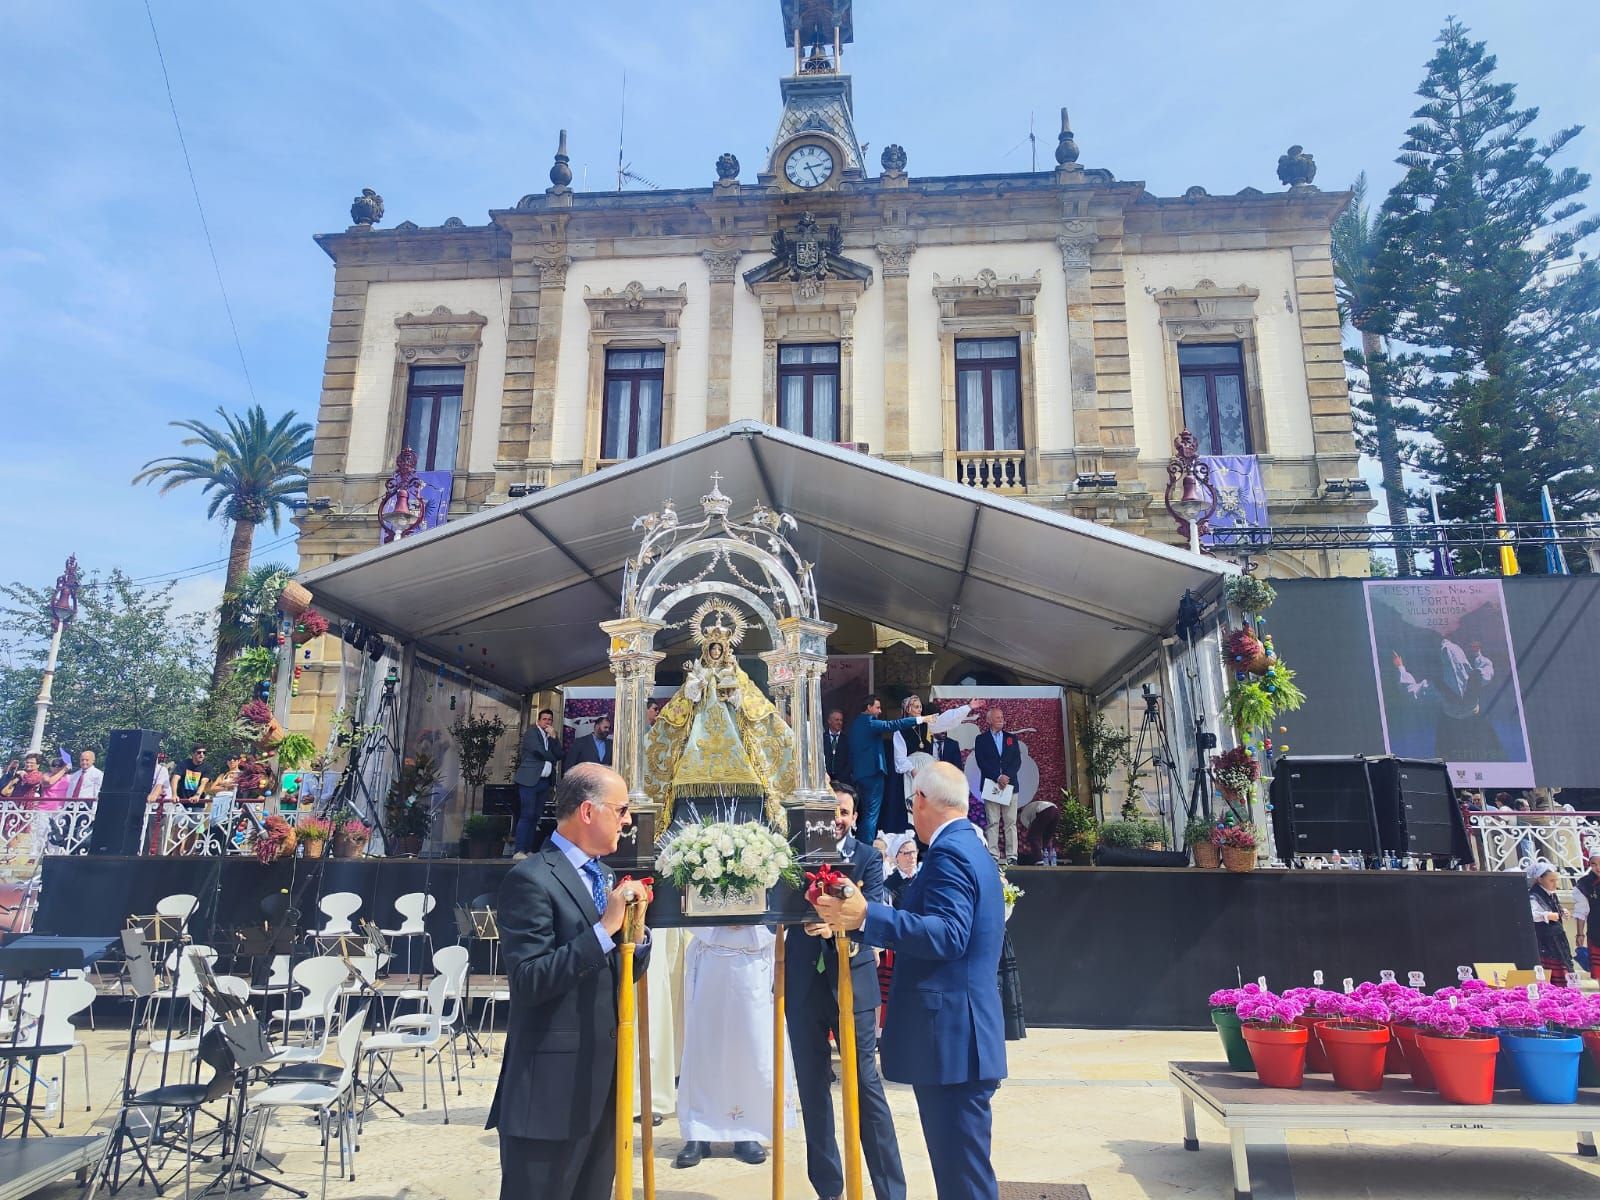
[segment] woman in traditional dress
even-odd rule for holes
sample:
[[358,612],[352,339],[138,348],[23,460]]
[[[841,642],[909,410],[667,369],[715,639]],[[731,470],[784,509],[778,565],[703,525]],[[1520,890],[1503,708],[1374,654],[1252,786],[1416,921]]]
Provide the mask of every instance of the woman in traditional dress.
[[1568,938],[1563,923],[1563,911],[1556,893],[1561,882],[1555,868],[1546,860],[1538,860],[1528,870],[1531,914],[1534,922],[1540,962],[1552,984],[1565,988],[1569,973],[1575,966]]
[[[932,736],[928,725],[918,724],[909,729],[891,734],[890,758],[894,768],[886,782],[885,794],[879,828],[886,833],[905,833],[910,827],[909,816],[912,791],[911,780],[917,769],[931,759]],[[913,693],[904,698],[901,705],[902,716],[921,717],[924,707],[919,696]],[[927,755],[926,759],[914,759],[918,754]]]

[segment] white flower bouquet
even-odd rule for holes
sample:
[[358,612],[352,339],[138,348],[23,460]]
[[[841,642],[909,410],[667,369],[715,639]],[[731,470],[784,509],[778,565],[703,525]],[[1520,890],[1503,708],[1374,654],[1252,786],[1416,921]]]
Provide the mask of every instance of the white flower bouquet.
[[803,879],[794,851],[783,837],[758,822],[707,821],[685,825],[670,837],[657,856],[656,870],[684,892],[694,887],[704,894],[719,896],[767,891],[783,879],[798,887]]

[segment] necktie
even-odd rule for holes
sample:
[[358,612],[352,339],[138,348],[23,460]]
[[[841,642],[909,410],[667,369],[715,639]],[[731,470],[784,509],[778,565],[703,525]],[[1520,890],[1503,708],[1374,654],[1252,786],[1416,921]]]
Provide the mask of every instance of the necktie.
[[597,860],[591,859],[584,864],[583,870],[589,882],[592,898],[596,908],[597,916],[603,914],[606,906],[607,893],[601,867]]
[[71,799],[79,799],[84,781],[84,772],[80,770],[77,774],[77,778],[71,793]]

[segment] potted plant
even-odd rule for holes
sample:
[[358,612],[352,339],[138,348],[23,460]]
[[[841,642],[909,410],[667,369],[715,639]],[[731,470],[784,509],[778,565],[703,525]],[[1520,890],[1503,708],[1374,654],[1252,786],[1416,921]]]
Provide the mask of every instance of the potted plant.
[[301,733],[288,733],[277,743],[276,752],[279,768],[284,771],[298,770],[316,756],[316,746],[310,737]]
[[1324,1022],[1340,1016],[1345,1010],[1346,997],[1342,994],[1317,987],[1286,989],[1283,994],[1287,998],[1301,1003],[1305,1008],[1295,1022],[1308,1029],[1306,1070],[1313,1073],[1327,1073],[1330,1069],[1327,1057],[1318,1036],[1318,1028]]
[[1267,644],[1248,628],[1240,628],[1229,632],[1225,645],[1225,657],[1232,669],[1256,675],[1264,674],[1270,664],[1272,655]]
[[1523,1096],[1530,1102],[1545,1104],[1571,1104],[1577,1101],[1579,1061],[1583,1053],[1582,1037],[1565,1031],[1552,1031],[1546,1027],[1546,1019],[1537,1002],[1515,993],[1504,993],[1495,1005],[1494,1016],[1502,1042],[1514,1062]]
[[1242,1025],[1237,1013],[1237,1004],[1246,997],[1258,994],[1262,991],[1258,984],[1252,983],[1235,988],[1220,989],[1211,993],[1208,1001],[1212,1023],[1219,1033],[1230,1069],[1241,1071],[1254,1071],[1254,1064],[1249,1047],[1242,1035]]
[[1442,991],[1429,1002],[1412,1007],[1407,1014],[1417,1030],[1415,1040],[1425,1057],[1442,1099],[1453,1104],[1482,1105],[1492,1103],[1495,1083],[1495,1061],[1499,1048],[1499,1037],[1479,1032],[1474,1026],[1484,1015],[1454,996],[1444,997]]
[[359,857],[365,853],[372,834],[372,827],[347,811],[338,818],[333,838],[332,852],[335,859],[351,859]]
[[1600,1087],[1600,994],[1584,993],[1574,987],[1544,989],[1539,998],[1538,1005],[1550,1028],[1579,1036],[1587,1052],[1579,1063],[1579,1087]]
[[1060,817],[1055,834],[1057,848],[1069,865],[1089,865],[1098,834],[1098,825],[1091,811],[1069,789],[1062,789],[1063,799],[1060,808]]
[[1100,827],[1094,859],[1098,865],[1167,866],[1186,867],[1189,859],[1185,853],[1152,848],[1164,844],[1166,835],[1163,824],[1153,819],[1136,817],[1103,823]]
[[1260,764],[1247,747],[1240,745],[1214,756],[1212,762],[1212,773],[1230,806],[1234,808],[1246,807],[1254,785],[1260,779]]
[[469,811],[477,807],[476,800],[480,788],[487,782],[489,769],[497,744],[506,731],[506,722],[497,714],[485,715],[474,713],[461,716],[449,729],[455,740],[463,779],[472,790],[472,801],[469,805]]
[[508,823],[506,817],[486,814],[475,814],[468,817],[463,824],[463,836],[467,845],[467,858],[482,859],[498,857],[498,851],[503,845]]
[[1196,816],[1186,824],[1184,836],[1185,842],[1193,854],[1194,865],[1199,868],[1213,869],[1221,865],[1220,850],[1212,841],[1213,820],[1203,816]]
[[1241,873],[1252,871],[1256,862],[1258,842],[1258,831],[1251,822],[1226,822],[1215,827],[1212,834],[1213,843],[1219,848],[1224,868],[1230,872]]
[[1264,613],[1276,599],[1275,589],[1267,581],[1248,574],[1240,574],[1228,577],[1224,585],[1224,594],[1227,603],[1249,614],[1258,615]]
[[333,825],[331,821],[322,818],[311,817],[301,820],[295,827],[298,841],[305,847],[305,858],[323,858],[327,844],[333,833]]
[[1113,728],[1102,711],[1096,709],[1080,713],[1076,725],[1076,734],[1096,813],[1105,815],[1105,793],[1117,768],[1127,763],[1131,734]]
[[1350,1091],[1376,1091],[1382,1089],[1389,1044],[1391,1040],[1389,1007],[1376,996],[1350,996],[1341,998],[1339,1013],[1318,1023],[1315,1034],[1322,1047],[1335,1084]]
[[297,843],[296,829],[281,816],[274,814],[266,818],[262,831],[256,838],[254,848],[259,861],[266,865],[294,854]]
[[436,761],[425,752],[402,760],[400,773],[391,785],[385,806],[384,822],[387,847],[391,854],[416,856],[421,853],[424,840],[430,832],[433,810],[434,794],[438,783],[439,771]]
[[1016,902],[1026,895],[1025,891],[1011,881],[1007,875],[1005,869],[1001,867],[1000,872],[1002,887],[1002,895],[1004,902],[1004,920],[1008,922],[1014,909]]
[[1263,990],[1256,994],[1240,998],[1235,1010],[1241,1022],[1243,1038],[1249,1046],[1259,1080],[1263,1086],[1298,1089],[1303,1083],[1309,1030],[1295,1023],[1303,1011],[1301,1002]]
[[782,879],[798,888],[804,881],[795,853],[786,839],[761,823],[706,821],[682,826],[664,845],[656,861],[656,869],[682,892],[684,916],[751,916],[767,911],[766,893]]
[[301,645],[327,633],[329,626],[327,619],[315,609],[309,609],[297,616],[292,641],[297,645]]
[[1401,1057],[1417,1089],[1427,1091],[1437,1091],[1437,1085],[1426,1057],[1417,1043],[1418,1028],[1414,1016],[1418,1008],[1431,1002],[1430,998],[1414,991],[1410,994],[1393,1000],[1390,1005],[1391,1012],[1390,1029],[1395,1041],[1399,1046]]

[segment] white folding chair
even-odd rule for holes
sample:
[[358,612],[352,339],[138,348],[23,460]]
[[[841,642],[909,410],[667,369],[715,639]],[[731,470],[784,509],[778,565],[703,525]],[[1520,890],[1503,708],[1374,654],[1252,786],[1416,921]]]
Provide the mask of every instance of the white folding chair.
[[410,963],[410,942],[419,937],[426,941],[430,958],[433,952],[433,943],[425,925],[426,916],[437,906],[433,896],[421,892],[402,894],[394,902],[394,907],[402,919],[397,928],[380,930],[385,938],[392,942],[397,939],[407,939],[407,967]]
[[322,956],[304,960],[292,970],[292,982],[306,993],[295,1006],[271,1014],[268,1019],[269,1026],[282,1025],[286,1039],[296,1026],[320,1023],[325,1044],[332,1015],[338,1006],[340,990],[349,978],[349,969],[341,958],[330,956]]
[[94,984],[80,977],[29,983],[24,991],[21,1005],[24,1016],[41,1025],[37,1038],[31,1038],[40,1048],[40,1057],[62,1055],[61,1090],[58,1108],[58,1128],[64,1127],[67,1082],[66,1057],[73,1049],[81,1050],[85,1111],[90,1111],[88,1047],[77,1039],[77,1029],[70,1019],[91,1006],[97,994]]
[[194,958],[202,958],[213,967],[219,954],[214,948],[201,945],[179,945],[167,955],[164,964],[168,980],[152,994],[149,1006],[149,1028],[154,1031],[160,1003],[168,1001],[187,1001],[196,994],[198,981]]
[[320,938],[354,934],[352,919],[361,908],[362,900],[358,894],[350,892],[336,892],[323,895],[317,905],[326,918],[323,928],[315,931],[313,936]]
[[404,1052],[415,1052],[420,1056],[422,1071],[422,1108],[428,1108],[427,1069],[430,1059],[436,1066],[445,1115],[444,1123],[449,1124],[448,1100],[442,1069],[442,1055],[446,1038],[442,1020],[448,1005],[447,993],[449,982],[444,976],[436,976],[429,985],[427,1009],[423,1027],[376,1034],[364,1043],[362,1050],[364,1056],[381,1060],[382,1074],[375,1077],[369,1066],[367,1077],[377,1099],[387,1104],[382,1088],[384,1079],[396,1079],[392,1066],[394,1054]]
[[[456,1081],[461,1095],[458,1051],[456,1040],[466,1023],[461,1010],[470,960],[469,949],[464,946],[448,946],[434,954],[433,965],[436,979],[444,979],[446,1006],[440,1017],[443,1032],[450,1040]],[[432,1016],[427,1011],[392,1017],[387,1028],[391,1032],[412,1031],[428,1029]],[[431,988],[418,993],[402,992],[401,999],[416,996],[426,1003],[431,993]]]

